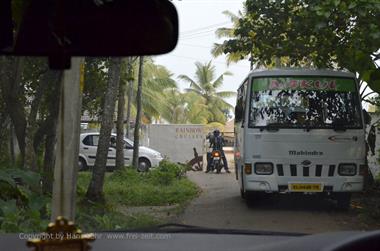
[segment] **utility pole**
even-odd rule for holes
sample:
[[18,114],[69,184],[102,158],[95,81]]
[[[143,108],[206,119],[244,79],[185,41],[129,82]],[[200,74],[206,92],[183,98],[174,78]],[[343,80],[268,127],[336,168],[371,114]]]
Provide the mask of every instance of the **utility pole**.
[[57,151],[54,170],[54,174],[52,202],[52,211],[51,220],[54,221],[58,216],[62,216],[69,220],[73,221],[75,217],[75,210],[76,188],[78,168],[79,144],[81,105],[81,98],[80,83],[83,82],[83,76],[81,76],[81,71],[84,61],[82,58],[71,58],[71,70],[64,70],[62,81],[63,81],[60,102],[56,151]]

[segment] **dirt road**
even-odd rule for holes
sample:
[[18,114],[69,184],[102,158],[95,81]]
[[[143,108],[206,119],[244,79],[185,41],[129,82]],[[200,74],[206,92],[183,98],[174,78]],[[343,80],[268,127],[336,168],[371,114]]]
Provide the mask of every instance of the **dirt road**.
[[273,196],[260,201],[249,207],[240,196],[239,188],[234,173],[228,174],[206,174],[202,172],[188,172],[189,179],[196,183],[201,187],[202,191],[201,195],[196,199],[192,201],[179,218],[179,223],[208,227],[259,230],[310,233],[316,233],[329,231],[350,230],[362,229],[360,221],[353,210],[346,212],[340,212],[336,210],[335,205],[333,201],[318,199],[312,196],[295,196],[283,195]]

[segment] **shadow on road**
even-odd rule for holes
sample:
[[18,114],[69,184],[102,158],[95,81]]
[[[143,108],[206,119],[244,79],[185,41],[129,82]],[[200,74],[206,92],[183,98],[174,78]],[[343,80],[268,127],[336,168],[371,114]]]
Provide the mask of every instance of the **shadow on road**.
[[[247,205],[250,209],[255,210],[277,210],[300,211],[307,211],[330,212],[339,211],[334,200],[328,198],[324,198],[316,195],[290,194],[268,194],[263,198],[254,199],[248,201]],[[244,203],[246,201],[240,200]]]

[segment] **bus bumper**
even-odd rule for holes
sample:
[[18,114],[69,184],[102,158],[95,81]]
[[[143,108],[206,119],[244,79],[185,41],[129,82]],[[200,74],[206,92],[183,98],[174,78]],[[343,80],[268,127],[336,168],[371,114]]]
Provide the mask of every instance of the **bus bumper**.
[[[248,176],[248,175],[244,177],[244,191],[260,191],[270,193],[278,193],[305,192],[358,192],[363,190],[363,176],[341,177],[315,178],[311,177],[309,178],[303,177],[302,179],[298,179],[295,177],[269,177],[254,175]],[[294,184],[299,185],[316,184],[321,190],[293,190],[292,188]]]

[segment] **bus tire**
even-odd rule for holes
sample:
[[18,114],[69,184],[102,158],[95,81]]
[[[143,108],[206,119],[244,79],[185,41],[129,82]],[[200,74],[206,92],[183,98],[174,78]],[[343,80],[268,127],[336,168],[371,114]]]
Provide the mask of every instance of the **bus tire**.
[[345,211],[349,209],[351,204],[351,193],[343,192],[341,193],[336,193],[335,197],[336,197],[337,203],[337,207],[340,211],[341,210]]
[[244,194],[246,203],[248,207],[253,207],[256,202],[260,201],[261,197],[261,193],[256,191],[245,191]]

